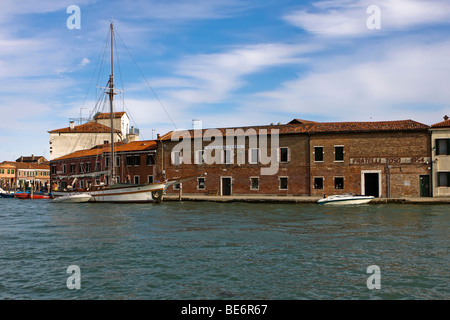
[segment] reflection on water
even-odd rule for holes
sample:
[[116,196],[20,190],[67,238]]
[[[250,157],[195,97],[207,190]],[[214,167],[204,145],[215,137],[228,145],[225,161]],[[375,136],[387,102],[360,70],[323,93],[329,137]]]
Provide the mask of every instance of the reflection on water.
[[[450,297],[448,285],[449,243],[448,229],[450,220],[447,206],[397,205],[367,205],[336,208],[311,204],[259,204],[237,203],[169,202],[158,205],[148,204],[119,205],[115,204],[55,204],[49,201],[23,201],[15,199],[1,199],[0,254],[0,298],[67,299],[446,299]],[[76,292],[66,288],[66,268],[71,264],[79,265],[82,275],[82,288]],[[366,270],[369,265],[380,266],[382,286],[380,290],[369,290],[366,285],[367,276]]]

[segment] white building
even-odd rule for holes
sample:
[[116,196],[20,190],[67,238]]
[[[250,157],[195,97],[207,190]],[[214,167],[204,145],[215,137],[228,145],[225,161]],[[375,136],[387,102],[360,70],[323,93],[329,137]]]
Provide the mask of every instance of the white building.
[[[110,127],[110,113],[97,113],[92,121],[76,126],[72,120],[67,127],[50,131],[50,160],[55,159],[79,150],[89,149],[95,146],[103,144],[110,143],[111,138]],[[130,130],[130,120],[125,112],[115,112],[113,121],[114,133],[114,142],[123,141],[134,141],[139,139],[135,129]]]
[[448,116],[444,116],[444,121],[432,125],[430,130],[431,132],[432,159],[433,167],[432,165],[433,183],[433,196],[435,197],[450,196],[450,121]]

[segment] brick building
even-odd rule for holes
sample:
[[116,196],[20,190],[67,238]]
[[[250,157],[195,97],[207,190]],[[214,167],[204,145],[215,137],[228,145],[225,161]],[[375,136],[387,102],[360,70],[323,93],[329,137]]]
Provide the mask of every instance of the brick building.
[[[102,183],[108,183],[108,173],[111,167],[110,154],[110,144],[104,144],[89,149],[81,150],[58,158],[51,161],[51,183],[56,183],[59,188],[65,188],[70,185],[76,188],[89,187],[92,185],[98,185]],[[115,144],[115,159],[114,163],[115,167],[116,181],[119,183],[142,183],[153,182],[156,173],[155,158],[156,141],[135,141],[127,143],[119,142]]]
[[[157,153],[159,179],[173,179],[186,176],[198,175],[197,180],[185,182],[182,186],[182,192],[190,194],[248,195],[252,194],[273,195],[311,195],[338,194],[350,192],[357,194],[373,195],[377,197],[418,196],[430,196],[431,167],[429,126],[410,120],[374,122],[352,122],[324,123],[295,119],[287,124],[236,128],[202,129],[179,132],[171,132],[159,138]],[[180,185],[167,190],[167,193],[178,193]],[[208,174],[204,177],[199,176],[204,173]]]

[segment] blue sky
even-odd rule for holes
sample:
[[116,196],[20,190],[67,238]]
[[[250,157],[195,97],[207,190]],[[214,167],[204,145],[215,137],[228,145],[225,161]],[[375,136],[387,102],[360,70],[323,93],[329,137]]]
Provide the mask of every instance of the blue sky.
[[[444,115],[450,113],[450,2],[446,0],[343,0],[337,1],[251,0],[138,0],[134,1],[104,0],[2,0],[0,8],[0,109],[2,116],[0,124],[0,160],[14,160],[21,155],[43,155],[49,158],[49,130],[68,126],[69,118],[88,117],[94,108],[99,86],[105,86],[109,75],[107,67],[99,74],[99,67],[110,23],[113,18],[118,35],[117,48],[119,63],[116,67],[116,85],[125,91],[117,98],[116,110],[129,112],[133,124],[141,130],[141,139],[150,139],[176,128],[190,128],[194,119],[201,119],[205,128],[286,123],[294,118],[322,121],[372,121],[412,119],[429,125],[442,121]],[[66,23],[71,14],[65,12],[70,5],[78,5],[81,11],[81,29],[68,29]],[[369,29],[366,22],[372,15],[366,8],[375,4],[380,10],[380,29]]]

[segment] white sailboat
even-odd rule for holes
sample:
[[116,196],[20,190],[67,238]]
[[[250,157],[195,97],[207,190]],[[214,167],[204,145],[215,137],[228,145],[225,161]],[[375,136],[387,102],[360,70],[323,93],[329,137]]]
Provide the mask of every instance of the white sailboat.
[[[78,201],[101,202],[160,202],[166,189],[172,185],[180,183],[196,178],[197,176],[190,177],[174,180],[143,184],[118,184],[114,183],[115,178],[115,166],[111,165],[108,173],[109,179],[108,178],[109,185],[102,185],[79,189],[68,188],[65,190],[55,190],[51,192],[55,198],[55,202],[73,202]],[[113,23],[110,24],[111,42],[111,74],[106,89],[109,96],[110,114],[111,141],[114,141],[114,129],[113,122],[114,112],[113,101],[115,93],[114,86],[114,71],[113,50],[114,32]],[[111,143],[111,150],[110,159],[115,159],[115,148],[114,143]]]

